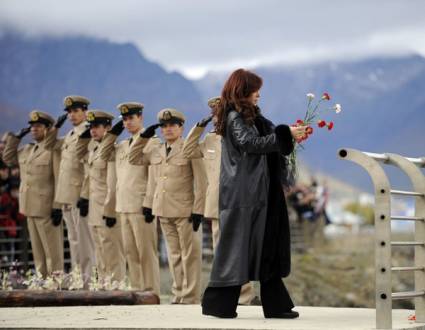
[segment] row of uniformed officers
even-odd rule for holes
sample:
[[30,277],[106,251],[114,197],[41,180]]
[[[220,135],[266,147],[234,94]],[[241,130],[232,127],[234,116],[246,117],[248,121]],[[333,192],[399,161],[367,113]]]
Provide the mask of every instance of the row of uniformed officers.
[[[113,125],[114,116],[104,111],[87,109],[90,102],[85,96],[65,96],[64,103],[66,113],[55,120],[47,113],[35,110],[30,113],[29,126],[15,134],[9,133],[3,155],[4,162],[10,165],[19,164],[21,172],[20,201],[20,211],[27,219],[36,271],[45,277],[54,271],[63,270],[64,263],[62,218],[66,224],[72,265],[81,269],[86,288],[95,265],[100,280],[110,277],[114,280],[123,281],[127,275],[132,289],[149,290],[160,296],[160,277],[157,244],[157,221],[160,225],[167,245],[169,267],[172,275],[172,304],[196,304],[200,302],[201,292],[201,233],[198,229],[203,219],[212,221],[213,243],[214,248],[219,238],[218,211],[218,199],[221,151],[221,137],[211,130],[201,142],[201,137],[210,121],[215,119],[216,108],[220,101],[218,97],[208,100],[211,115],[202,120],[190,131],[186,140],[182,138],[185,119],[184,114],[172,108],[162,109],[157,115],[158,123],[147,128],[143,127],[143,104],[134,102],[122,103],[117,106],[122,119]],[[253,286],[248,283],[242,287],[240,304],[250,304],[254,296]],[[58,132],[68,118],[73,127],[63,138],[58,138]],[[20,147],[20,141],[30,131],[34,142]],[[117,139],[126,128],[131,137],[117,144]],[[159,126],[161,131],[162,141],[154,134]]]

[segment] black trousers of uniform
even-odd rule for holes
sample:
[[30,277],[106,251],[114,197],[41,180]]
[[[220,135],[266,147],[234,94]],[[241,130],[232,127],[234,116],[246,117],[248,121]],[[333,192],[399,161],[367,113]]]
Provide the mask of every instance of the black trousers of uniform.
[[[239,284],[239,286],[217,287],[207,287],[204,293],[202,303],[202,310],[203,314],[227,318],[236,317],[236,310],[240,293],[241,287]],[[261,299],[264,316],[266,318],[277,318],[283,313],[291,311],[294,306],[293,302],[281,278],[274,278],[265,282],[260,280],[260,289]]]

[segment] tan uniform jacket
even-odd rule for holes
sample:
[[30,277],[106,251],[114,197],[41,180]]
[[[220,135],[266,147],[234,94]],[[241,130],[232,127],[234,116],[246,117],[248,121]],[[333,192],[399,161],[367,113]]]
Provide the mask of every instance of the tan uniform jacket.
[[[67,204],[75,206],[81,194],[85,174],[84,171],[84,158],[87,153],[87,146],[91,139],[82,139],[78,137],[86,130],[86,122],[83,122],[68,133],[63,140],[60,166],[58,183],[55,197],[55,201],[62,204]],[[57,134],[57,129],[53,128],[51,135]]]
[[144,151],[144,159],[150,163],[148,189],[145,200],[144,206],[152,209],[153,214],[160,217],[176,218],[189,217],[192,213],[204,215],[206,182],[206,176],[204,166],[201,159],[189,160],[183,156],[182,150],[185,139],[179,138],[172,146],[171,151],[167,157],[165,144],[161,144],[150,150]]
[[[89,209],[89,224],[95,226],[104,226],[103,216],[114,218],[116,218],[115,205],[116,198],[115,194],[116,180],[116,173],[114,157],[116,155],[112,155],[107,159],[102,159],[100,152],[100,143],[93,140],[88,147],[87,172],[83,186],[83,190],[82,197],[87,198],[90,204]],[[84,194],[85,189],[89,190],[86,197]]]
[[59,169],[60,157],[60,142],[53,143],[46,148],[47,139],[37,144],[28,144],[18,149],[20,139],[10,135],[7,138],[5,148],[3,152],[3,161],[10,166],[19,164],[21,179],[19,194],[19,211],[23,214],[29,217],[40,217],[47,218],[51,216],[52,208],[60,208],[60,205],[54,203],[54,197],[56,188]]
[[197,159],[202,158],[204,162],[207,178],[207,183],[206,200],[204,216],[208,218],[218,219],[219,215],[218,209],[219,207],[219,186],[220,176],[221,154],[221,136],[213,132],[209,132],[205,137],[203,141],[199,141],[201,136],[205,129],[206,128],[196,126],[191,129],[183,146],[183,153],[186,158],[191,159]]
[[134,160],[130,162],[130,155],[133,150],[143,150],[145,147],[149,149],[155,144],[159,144],[159,139],[144,139],[139,137],[140,131],[132,137],[132,143],[130,144],[130,139],[126,139],[118,144],[114,144],[118,136],[108,133],[106,134],[100,145],[100,157],[104,159],[109,159],[115,153],[116,177],[116,212],[125,213],[140,213],[141,211],[146,192],[146,188],[148,179],[148,166],[144,164],[141,160]]

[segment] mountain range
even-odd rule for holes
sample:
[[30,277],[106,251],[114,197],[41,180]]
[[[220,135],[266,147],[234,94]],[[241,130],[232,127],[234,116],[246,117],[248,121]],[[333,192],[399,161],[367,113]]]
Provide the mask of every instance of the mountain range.
[[[298,119],[303,118],[307,103],[306,93],[313,92],[318,100],[324,91],[331,95],[331,100],[323,104],[330,108],[336,103],[342,104],[342,111],[339,115],[328,109],[322,116],[324,120],[333,120],[336,126],[330,131],[313,126],[314,134],[305,144],[305,149],[299,153],[300,159],[313,171],[320,171],[365,190],[371,190],[371,182],[364,170],[355,165],[337,158],[337,149],[344,147],[380,153],[393,152],[412,157],[425,156],[425,60],[422,56],[412,55],[392,58],[371,58],[354,61],[288,66],[259,67],[254,69],[264,80],[260,103],[263,113],[276,123],[293,123]],[[103,40],[80,37],[52,38],[26,38],[16,34],[5,34],[0,39],[0,110],[3,119],[0,123],[0,132],[17,129],[26,125],[28,112],[35,108],[43,110],[57,116],[64,112],[62,101],[65,95],[78,94],[89,97],[92,101],[91,108],[99,108],[117,114],[116,104],[126,101],[140,101],[145,104],[145,124],[156,121],[156,112],[165,107],[174,107],[184,112],[187,117],[186,131],[198,120],[208,114],[207,99],[220,93],[228,72],[210,73],[200,80],[190,80],[176,72],[168,72],[156,63],[149,60],[131,43],[119,44]],[[406,188],[406,178],[394,169],[388,168],[388,174],[398,188]]]

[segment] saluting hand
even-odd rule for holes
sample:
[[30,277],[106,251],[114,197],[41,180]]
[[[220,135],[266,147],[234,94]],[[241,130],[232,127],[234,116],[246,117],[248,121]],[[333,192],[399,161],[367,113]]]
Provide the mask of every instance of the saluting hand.
[[209,117],[204,118],[200,121],[197,124],[198,127],[206,127],[211,120],[213,119],[213,115],[212,114],[208,116]]
[[53,225],[55,226],[59,226],[62,220],[63,214],[61,209],[52,209],[51,213],[51,217]]
[[114,135],[119,136],[122,132],[124,129],[123,120],[119,120],[110,130],[109,133],[110,133]]
[[155,134],[155,130],[161,125],[159,124],[155,124],[146,128],[140,135],[140,137],[145,138],[150,138],[154,136]]
[[79,198],[79,199],[76,206],[80,209],[80,216],[86,217],[88,214],[89,204],[89,200],[84,198]]
[[152,213],[152,209],[150,208],[143,207],[142,209],[142,213],[144,216],[146,224],[147,223],[152,223],[155,218],[155,217]]
[[58,129],[62,127],[67,118],[68,114],[64,114],[58,117],[54,126],[54,127],[58,128]]
[[193,229],[196,233],[197,232],[202,221],[203,217],[203,215],[198,214],[194,214],[192,213],[189,219],[189,222],[192,223]]
[[104,221],[105,219],[106,226],[110,228],[114,226],[116,223],[116,218],[109,217],[103,216]]
[[31,127],[29,126],[27,127],[22,129],[18,132],[13,135],[16,137],[16,138],[21,139],[30,132]]
[[87,127],[86,129],[79,137],[84,139],[91,138],[90,127]]

